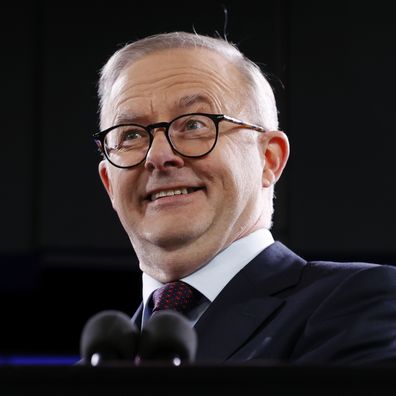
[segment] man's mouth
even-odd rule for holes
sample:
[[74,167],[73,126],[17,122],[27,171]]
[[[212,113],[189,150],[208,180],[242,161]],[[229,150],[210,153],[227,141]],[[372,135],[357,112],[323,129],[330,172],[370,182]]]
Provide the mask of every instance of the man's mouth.
[[196,191],[200,189],[201,188],[177,188],[179,189],[164,190],[156,192],[150,195],[149,199],[152,201],[165,197],[177,195],[186,195]]

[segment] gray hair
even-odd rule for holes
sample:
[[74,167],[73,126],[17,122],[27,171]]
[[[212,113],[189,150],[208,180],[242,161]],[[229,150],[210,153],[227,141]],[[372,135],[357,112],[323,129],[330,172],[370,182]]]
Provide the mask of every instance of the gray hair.
[[276,103],[272,89],[261,69],[253,62],[243,55],[235,45],[219,37],[217,38],[201,35],[195,33],[179,32],[172,32],[153,35],[125,45],[113,54],[101,70],[98,91],[100,105],[101,123],[103,127],[103,110],[106,103],[107,97],[113,85],[124,69],[134,62],[143,57],[154,52],[162,50],[178,48],[203,48],[214,51],[228,59],[236,66],[247,81],[247,87],[252,98],[252,109],[257,115],[262,126],[268,130],[274,130],[278,129],[278,117]]

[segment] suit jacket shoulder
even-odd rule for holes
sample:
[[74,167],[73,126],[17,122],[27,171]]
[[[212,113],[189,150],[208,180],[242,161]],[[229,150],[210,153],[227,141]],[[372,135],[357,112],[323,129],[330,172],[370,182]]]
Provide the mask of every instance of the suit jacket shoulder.
[[243,361],[257,359],[268,361],[285,361],[299,363],[335,362],[345,364],[369,364],[373,362],[396,361],[396,314],[396,269],[390,266],[365,263],[342,263],[319,261],[307,262],[277,241],[259,255],[233,278],[197,323],[196,328],[199,337],[198,358],[205,360],[230,360]]

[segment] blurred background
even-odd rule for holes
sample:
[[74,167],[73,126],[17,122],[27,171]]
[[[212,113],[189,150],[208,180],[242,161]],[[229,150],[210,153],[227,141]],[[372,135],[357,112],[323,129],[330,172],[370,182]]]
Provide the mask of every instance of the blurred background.
[[0,280],[1,322],[0,355],[79,355],[79,335],[87,319],[99,310],[116,309],[131,315],[140,303],[141,276],[134,253],[102,186],[97,173],[98,155],[91,136],[98,126],[96,87],[98,72],[111,54],[126,43],[150,34],[178,30],[225,36],[263,68],[274,88],[280,114],[280,128],[288,134],[291,145],[291,156],[281,181],[277,184],[273,235],[307,259],[352,260],[396,264],[395,222],[395,111],[396,29],[391,2],[262,0],[258,1],[169,1],[165,2],[109,1],[84,2],[83,1],[42,1],[4,2],[1,6],[1,131]]

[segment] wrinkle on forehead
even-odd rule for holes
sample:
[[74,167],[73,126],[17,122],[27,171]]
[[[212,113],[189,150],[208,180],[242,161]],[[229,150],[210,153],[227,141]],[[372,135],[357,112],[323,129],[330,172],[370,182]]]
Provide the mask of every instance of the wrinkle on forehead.
[[[211,72],[197,68],[184,67],[180,67],[178,72],[174,69],[170,74],[163,70],[155,75],[144,77],[138,81],[131,79],[128,70],[120,75],[113,86],[110,97],[115,99],[123,96],[126,100],[128,96],[135,97],[149,97],[154,93],[161,90],[167,90],[179,85],[183,86],[187,84],[194,86],[198,84],[203,84],[208,81],[220,92],[230,95],[234,92],[234,78],[232,81],[228,73],[224,76],[217,72]],[[122,105],[122,99],[117,103]]]
[[[210,110],[216,112],[221,112],[220,105],[215,97],[208,96],[204,93],[195,93],[180,97],[179,99],[174,101],[174,107],[182,113],[196,112],[197,109],[204,109],[205,111]],[[127,109],[116,110],[113,122],[114,124],[135,123],[141,124],[149,121],[144,116],[144,111],[137,112],[130,108],[125,108]],[[150,114],[155,113],[152,108]],[[170,120],[162,120],[165,121],[172,121]],[[180,113],[176,116],[182,115]]]

